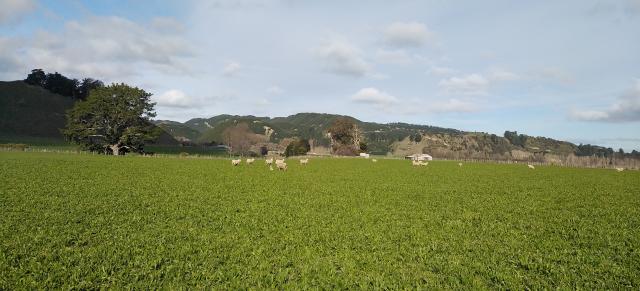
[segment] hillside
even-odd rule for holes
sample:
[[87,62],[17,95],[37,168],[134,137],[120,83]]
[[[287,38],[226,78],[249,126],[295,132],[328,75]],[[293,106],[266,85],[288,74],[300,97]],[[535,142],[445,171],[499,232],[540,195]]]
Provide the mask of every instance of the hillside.
[[187,139],[195,143],[219,143],[223,141],[223,133],[226,128],[241,123],[246,123],[254,133],[264,135],[270,143],[277,144],[286,139],[295,137],[313,140],[315,145],[329,147],[330,141],[326,134],[329,127],[338,117],[345,117],[355,122],[368,147],[368,151],[377,154],[390,154],[400,156],[416,153],[429,153],[440,157],[491,158],[502,159],[517,157],[530,157],[536,155],[567,155],[575,152],[577,146],[571,143],[542,137],[519,135],[515,132],[509,138],[492,134],[473,132],[466,132],[450,128],[402,123],[392,123],[384,124],[361,121],[352,117],[332,114],[316,113],[299,113],[285,117],[268,117],[220,115],[206,119],[202,118],[192,119],[184,123],[163,120],[155,122],[179,140]]
[[[35,138],[43,139],[56,143],[64,143],[64,138],[60,132],[60,129],[64,128],[66,121],[65,117],[66,111],[73,107],[75,101],[71,98],[64,96],[52,93],[42,87],[29,85],[22,81],[9,81],[11,82],[0,81],[0,136],[5,140],[20,142],[31,141]],[[174,145],[178,144],[171,134],[163,131],[155,144],[164,145]]]

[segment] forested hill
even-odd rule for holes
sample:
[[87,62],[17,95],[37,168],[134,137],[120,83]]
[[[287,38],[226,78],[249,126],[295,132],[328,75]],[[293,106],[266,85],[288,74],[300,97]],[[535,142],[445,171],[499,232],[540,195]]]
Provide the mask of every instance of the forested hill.
[[[70,109],[79,99],[54,93],[40,86],[32,85],[26,83],[21,81],[0,81],[0,136],[3,140],[19,142],[33,138],[38,138],[48,140],[55,142],[65,142],[60,130],[64,128],[66,123],[66,111]],[[178,144],[176,140],[170,135],[163,131],[158,140],[158,144]]]
[[469,132],[435,126],[400,123],[392,123],[384,124],[361,121],[349,116],[319,113],[300,113],[285,117],[266,117],[229,115],[225,114],[207,118],[194,118],[183,123],[165,120],[159,120],[154,122],[171,134],[177,139],[189,144],[224,144],[224,130],[240,123],[246,123],[254,133],[266,136],[269,142],[278,143],[289,138],[313,139],[316,145],[329,146],[330,140],[327,136],[327,130],[337,118],[342,117],[352,120],[358,127],[369,152],[381,154],[389,153],[400,155],[422,152],[429,153],[436,153],[441,156],[454,157],[507,158],[517,155],[538,154],[552,154],[563,155],[574,154],[582,156],[590,155],[609,156],[618,153],[612,149],[588,145],[576,145],[572,143],[543,137],[535,137],[508,131],[502,136],[487,133]]

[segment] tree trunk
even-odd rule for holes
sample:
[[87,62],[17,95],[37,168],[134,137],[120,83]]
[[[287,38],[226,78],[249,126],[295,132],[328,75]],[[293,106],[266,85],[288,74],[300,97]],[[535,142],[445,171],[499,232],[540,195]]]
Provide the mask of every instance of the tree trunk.
[[117,144],[115,145],[111,145],[110,148],[112,151],[113,155],[119,155],[120,146]]

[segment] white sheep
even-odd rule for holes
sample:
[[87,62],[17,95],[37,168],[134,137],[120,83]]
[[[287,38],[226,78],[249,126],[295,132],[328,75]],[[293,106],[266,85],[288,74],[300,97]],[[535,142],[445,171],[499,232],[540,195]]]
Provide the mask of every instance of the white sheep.
[[462,163],[458,163],[458,166],[461,167],[464,165]]
[[412,160],[412,165],[415,166],[420,166],[421,164],[421,162],[416,160]]
[[275,162],[276,164],[280,163],[284,163],[286,161],[283,159],[276,159]]
[[231,161],[233,166],[237,166],[240,165],[241,161],[241,159],[234,159],[232,160]]
[[300,164],[303,165],[307,165],[309,161],[308,157],[307,159],[300,159]]
[[265,162],[266,165],[271,165],[273,162],[273,158],[268,158],[270,159],[266,159]]
[[535,169],[535,166],[531,165],[532,164],[528,164],[528,168],[533,169]]
[[272,171],[274,170],[271,164],[269,164],[269,170]]
[[276,163],[277,168],[280,170],[286,171],[287,169],[287,164],[283,162],[281,163]]
[[426,162],[420,161],[418,162],[420,166],[426,166],[430,163]]
[[617,167],[617,168],[614,169],[618,172],[620,172],[624,171],[624,168]]
[[375,162],[373,163],[377,162],[377,159],[372,159],[372,162]]
[[252,158],[250,159],[246,159],[246,163],[250,165],[251,164],[256,160]]

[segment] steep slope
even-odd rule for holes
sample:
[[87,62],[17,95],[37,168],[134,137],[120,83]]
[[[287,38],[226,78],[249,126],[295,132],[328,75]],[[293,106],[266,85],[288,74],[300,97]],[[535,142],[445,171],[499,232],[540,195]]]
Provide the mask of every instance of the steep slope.
[[[50,92],[41,87],[27,84],[22,81],[9,81],[11,82],[0,81],[0,136],[9,139],[18,141],[23,140],[31,140],[31,138],[47,138],[51,140],[63,142],[64,138],[59,129],[65,128],[66,120],[65,115],[67,110],[71,109],[74,104],[74,99],[56,94]],[[160,135],[156,143],[162,145],[177,145],[178,143],[172,136],[163,130]]]
[[63,137],[59,129],[64,127],[65,123],[65,112],[72,107],[74,103],[72,99],[56,94],[51,93],[41,87],[29,85],[21,81],[14,81],[10,82],[0,82],[0,135],[7,136],[14,136],[45,137],[62,139]]

